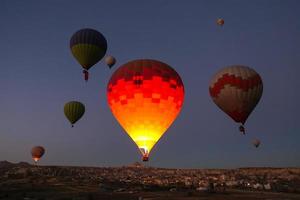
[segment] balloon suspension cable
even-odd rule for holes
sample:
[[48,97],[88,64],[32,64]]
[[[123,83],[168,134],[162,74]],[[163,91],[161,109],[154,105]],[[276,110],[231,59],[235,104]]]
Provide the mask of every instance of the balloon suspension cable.
[[245,130],[244,125],[240,125],[239,127],[239,131],[244,135],[245,135]]
[[89,74],[87,70],[83,70],[84,76],[85,81],[87,82],[89,78]]

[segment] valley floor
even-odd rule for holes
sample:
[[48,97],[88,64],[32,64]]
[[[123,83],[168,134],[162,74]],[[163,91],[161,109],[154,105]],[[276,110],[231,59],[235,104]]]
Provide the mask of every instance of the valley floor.
[[101,192],[97,191],[97,188],[81,187],[62,187],[58,186],[54,187],[41,187],[32,188],[30,189],[25,187],[21,188],[12,188],[0,189],[0,199],[11,200],[300,200],[300,194],[284,193],[260,192],[254,192],[237,190],[227,191],[223,193],[191,192],[187,191],[183,192],[138,192],[134,193],[122,192],[117,193],[117,192],[110,193],[106,192]]

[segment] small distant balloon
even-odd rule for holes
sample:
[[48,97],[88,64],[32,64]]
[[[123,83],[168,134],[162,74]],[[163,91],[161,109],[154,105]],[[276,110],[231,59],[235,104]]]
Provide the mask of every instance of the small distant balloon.
[[44,154],[45,152],[45,148],[41,146],[36,146],[32,148],[31,151],[32,158],[35,162],[36,164]]
[[257,149],[259,147],[261,143],[260,140],[256,139],[254,141],[253,139],[253,144]]
[[115,65],[116,61],[115,57],[111,56],[107,56],[105,59],[105,62],[109,67],[110,68],[114,67],[112,66]]
[[217,24],[220,26],[223,26],[225,22],[224,19],[220,18],[217,20]]
[[67,118],[70,122],[72,126],[73,127],[76,122],[84,115],[85,111],[85,107],[83,103],[76,101],[71,101],[67,103],[66,103],[64,107],[64,113]]
[[70,48],[73,55],[80,64],[84,70],[83,71],[85,80],[87,81],[89,76],[88,71],[89,69],[103,58],[107,50],[107,42],[105,38],[101,33],[96,30],[88,28],[85,28],[80,30],[73,34],[70,41]]

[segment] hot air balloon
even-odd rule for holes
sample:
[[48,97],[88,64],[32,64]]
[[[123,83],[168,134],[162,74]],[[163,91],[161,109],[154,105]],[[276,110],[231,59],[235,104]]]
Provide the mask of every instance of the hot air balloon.
[[225,22],[224,19],[220,18],[218,20],[217,18],[217,23],[219,26],[223,26]]
[[261,140],[256,139],[254,140],[253,141],[253,145],[257,148],[258,148],[261,142],[259,141]]
[[43,155],[44,155],[45,151],[44,147],[40,146],[36,146],[32,148],[31,151],[32,158],[35,162],[36,164],[40,159]]
[[143,161],[148,161],[150,152],[154,146],[173,122],[179,113],[182,107],[184,99],[184,86],[180,77],[176,71],[168,65],[157,60],[143,59],[130,61],[118,68],[111,77],[107,87],[107,95],[108,103],[113,114],[117,120],[136,144],[143,155]]
[[210,95],[217,106],[233,119],[236,122],[242,124],[239,128],[242,133],[245,134],[245,130],[244,125],[247,119],[258,103],[262,95],[263,89],[263,85],[262,80],[259,74],[254,70],[249,67],[240,65],[235,65],[233,66],[225,67],[215,74],[211,81],[209,88]]
[[64,113],[67,118],[70,122],[72,126],[82,117],[85,112],[85,106],[81,102],[75,101],[71,101],[67,103],[66,103],[64,107]]
[[87,82],[88,78],[88,70],[99,61],[103,58],[106,52],[107,48],[107,42],[104,36],[99,32],[97,30],[86,28],[87,29],[82,29],[73,34],[70,41],[70,48],[73,55],[84,69],[83,72],[85,76],[85,79]]
[[105,59],[105,63],[110,67],[108,68],[112,68],[112,66],[116,63],[116,59],[112,56],[107,56]]

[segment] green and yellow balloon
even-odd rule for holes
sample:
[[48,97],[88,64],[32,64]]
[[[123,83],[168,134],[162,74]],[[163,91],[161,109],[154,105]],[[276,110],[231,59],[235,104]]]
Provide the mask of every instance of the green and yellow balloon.
[[85,106],[81,102],[75,101],[71,101],[67,103],[66,103],[64,107],[64,113],[67,118],[73,127],[76,122],[84,115],[85,111]]
[[88,79],[88,70],[94,65],[102,59],[106,53],[107,49],[107,42],[104,36],[99,32],[97,30],[86,28],[87,29],[82,29],[74,33],[70,41],[70,48],[73,55],[80,64],[84,70],[83,71],[86,82]]

